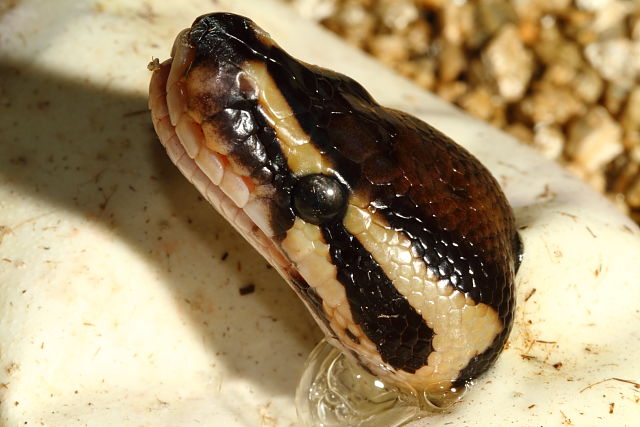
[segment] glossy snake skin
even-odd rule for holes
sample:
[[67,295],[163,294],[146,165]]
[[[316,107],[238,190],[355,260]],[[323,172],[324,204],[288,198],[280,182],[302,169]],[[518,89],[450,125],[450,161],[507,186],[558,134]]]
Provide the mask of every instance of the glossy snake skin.
[[155,128],[171,159],[212,205],[278,270],[304,302],[332,343],[367,369],[393,383],[434,394],[460,386],[487,370],[502,350],[512,325],[514,306],[514,278],[519,248],[511,210],[495,179],[472,155],[434,128],[410,115],[378,105],[363,87],[349,77],[293,59],[247,17],[220,13],[202,16],[176,38],[171,58],[155,69],[150,86],[150,107]]

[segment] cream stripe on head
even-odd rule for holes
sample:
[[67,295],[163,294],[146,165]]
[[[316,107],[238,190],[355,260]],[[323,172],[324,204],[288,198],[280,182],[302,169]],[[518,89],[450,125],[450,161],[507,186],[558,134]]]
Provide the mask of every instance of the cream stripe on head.
[[447,281],[439,280],[434,273],[417,254],[410,240],[404,233],[394,230],[378,215],[373,213],[374,208],[364,209],[349,204],[344,221],[345,226],[371,254],[401,295],[405,296],[413,308],[420,314],[434,333],[432,344],[433,350],[428,359],[428,364],[411,374],[402,371],[396,372],[399,377],[410,375],[412,384],[421,384],[427,391],[450,387],[453,380],[457,379],[460,371],[467,365],[471,358],[487,349],[502,329],[502,324],[495,310],[485,304],[478,304],[469,297],[459,292]]
[[288,163],[290,169],[297,177],[311,174],[332,174],[331,165],[313,145],[308,134],[301,128],[290,107],[270,75],[264,63],[248,61],[242,68],[255,82],[258,88],[260,105],[269,123],[276,133],[280,142],[280,147]]
[[320,227],[306,222],[297,217],[293,226],[287,233],[281,244],[282,249],[296,266],[299,273],[322,300],[322,307],[324,314],[332,329],[339,339],[341,345],[347,349],[355,351],[369,363],[374,366],[380,366],[382,362],[375,345],[365,334],[361,327],[354,322],[344,286],[337,279],[337,268],[331,261],[328,244],[323,241]]

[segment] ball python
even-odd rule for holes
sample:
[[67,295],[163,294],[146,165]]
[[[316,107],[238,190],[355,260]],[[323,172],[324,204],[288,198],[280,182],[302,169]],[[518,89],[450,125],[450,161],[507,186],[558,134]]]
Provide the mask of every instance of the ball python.
[[520,252],[512,211],[496,180],[475,157],[442,133],[412,115],[380,106],[360,84],[345,75],[293,59],[250,19],[225,12],[201,16],[177,36],[169,59],[156,65],[151,79],[149,102],[154,127],[171,160],[211,204],[274,266],[298,295],[331,342],[354,361],[390,383],[435,395],[466,384],[490,368],[505,344],[514,318],[514,280]]

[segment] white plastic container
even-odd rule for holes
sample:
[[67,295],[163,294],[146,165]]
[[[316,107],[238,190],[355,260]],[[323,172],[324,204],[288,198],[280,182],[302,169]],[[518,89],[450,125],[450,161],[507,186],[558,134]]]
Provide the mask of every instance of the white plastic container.
[[640,417],[640,311],[640,230],[608,202],[570,174],[499,131],[473,119],[423,91],[280,4],[267,0],[167,1],[48,2],[24,0],[0,16],[0,365],[0,422],[7,426],[28,425],[154,426],[237,425],[289,426],[295,423],[294,392],[305,359],[320,337],[319,330],[284,281],[203,201],[167,159],[152,130],[146,104],[150,57],[167,58],[174,36],[200,14],[222,9],[250,16],[295,57],[349,74],[360,82],[383,104],[416,114],[472,151],[497,176],[512,204],[524,242],[526,256],[517,279],[518,302],[515,326],[506,349],[497,363],[455,407],[415,425],[634,425]]

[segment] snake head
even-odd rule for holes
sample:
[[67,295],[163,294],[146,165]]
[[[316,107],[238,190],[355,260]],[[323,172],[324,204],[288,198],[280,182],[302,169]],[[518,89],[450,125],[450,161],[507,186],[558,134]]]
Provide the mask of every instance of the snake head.
[[347,76],[294,59],[249,19],[231,14],[215,13],[197,18],[192,26],[178,35],[170,58],[155,71],[150,86],[150,105],[154,126],[172,161],[206,198],[287,280],[333,343],[364,367],[398,385],[436,395],[464,385],[488,369],[498,356],[512,327],[514,302],[513,285],[518,241],[510,208],[494,177],[472,155],[440,132],[414,117],[380,106],[362,86]]

